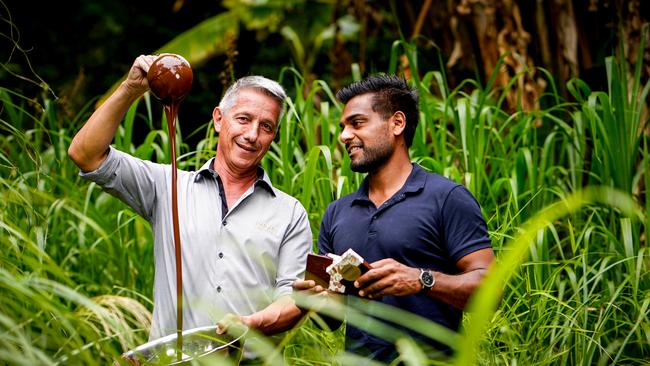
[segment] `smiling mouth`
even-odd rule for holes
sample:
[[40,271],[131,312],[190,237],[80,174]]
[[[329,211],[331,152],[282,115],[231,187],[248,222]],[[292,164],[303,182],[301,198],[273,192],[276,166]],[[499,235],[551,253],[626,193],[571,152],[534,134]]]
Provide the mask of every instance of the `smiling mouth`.
[[347,149],[348,155],[350,155],[354,153],[355,151],[360,150],[361,150],[361,146],[359,145],[350,145],[352,146],[348,146]]
[[248,152],[256,152],[257,150],[258,149],[253,146],[251,146],[243,144],[237,142],[236,144],[242,149]]

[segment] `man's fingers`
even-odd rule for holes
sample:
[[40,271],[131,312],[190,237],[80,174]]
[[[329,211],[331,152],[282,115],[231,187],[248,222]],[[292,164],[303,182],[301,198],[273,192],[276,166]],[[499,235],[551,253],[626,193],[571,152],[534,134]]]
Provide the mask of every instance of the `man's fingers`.
[[298,291],[307,290],[314,288],[316,285],[315,281],[311,280],[304,280],[306,281],[300,280],[295,280],[292,286],[294,290],[300,290]]
[[144,71],[142,72],[146,74],[153,61],[154,60],[149,60],[150,56],[145,55],[141,55],[136,59],[135,66]]
[[371,267],[374,268],[379,268],[389,264],[398,263],[394,259],[390,258],[385,258],[371,263]]
[[378,297],[378,293],[383,290],[391,286],[391,281],[385,279],[377,281],[371,283],[367,286],[360,289],[359,294],[361,296],[367,296],[371,298]]
[[373,268],[361,276],[353,283],[356,288],[362,288],[367,284],[379,280],[384,277],[388,274],[383,268]]
[[242,318],[239,316],[235,314],[230,313],[225,315],[222,319],[217,322],[217,328],[216,330],[217,334],[223,334],[227,332],[230,327],[238,323],[242,323]]
[[314,280],[296,280],[292,285],[293,289],[297,291],[306,291],[313,294],[320,294],[327,291],[322,285],[317,285]]
[[228,328],[227,325],[220,323],[217,324],[216,333],[220,335],[221,335],[226,333]]
[[156,55],[141,55],[136,58],[134,65],[135,66],[141,70],[141,76],[146,79],[146,74],[147,74],[151,66],[158,56]]

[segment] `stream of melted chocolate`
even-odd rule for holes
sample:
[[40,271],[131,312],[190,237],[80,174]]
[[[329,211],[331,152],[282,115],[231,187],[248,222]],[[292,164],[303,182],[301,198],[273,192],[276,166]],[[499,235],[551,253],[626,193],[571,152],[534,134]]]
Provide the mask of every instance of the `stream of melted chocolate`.
[[176,151],[176,138],[175,138],[177,114],[180,101],[173,101],[169,104],[165,104],[164,109],[166,116],[170,142],[171,162],[172,205],[172,219],[175,248],[177,303],[177,339],[176,350],[179,362],[182,357],[182,347],[183,313],[182,268],[181,243],[180,234],[180,227],[178,213],[177,182]]
[[177,325],[176,353],[178,361],[182,361],[183,335],[183,305],[182,264],[180,230],[178,211],[176,148],[176,125],[179,106],[191,87],[193,77],[191,68],[188,62],[179,55],[169,54],[163,54],[154,61],[147,73],[147,79],[152,92],[163,104],[167,122],[171,157],[172,218],[175,253],[176,277]]

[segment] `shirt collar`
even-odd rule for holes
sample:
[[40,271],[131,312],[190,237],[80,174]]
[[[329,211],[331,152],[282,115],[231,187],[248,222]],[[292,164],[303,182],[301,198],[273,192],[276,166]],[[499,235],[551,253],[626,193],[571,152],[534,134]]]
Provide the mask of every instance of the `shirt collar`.
[[[218,173],[214,169],[214,163],[215,157],[213,157],[204,164],[196,173],[195,182],[197,182],[201,179],[208,177],[218,178],[219,177]],[[268,191],[271,195],[276,196],[275,192],[273,190],[273,186],[269,177],[262,167],[258,167],[257,172],[257,179],[254,186],[261,186]]]
[[[422,190],[426,181],[426,171],[416,163],[412,163],[413,168],[404,185],[396,194],[401,192],[403,194],[414,194]],[[358,190],[352,193],[352,199],[351,204],[366,202],[370,201],[368,193],[369,187],[369,177],[366,176]]]

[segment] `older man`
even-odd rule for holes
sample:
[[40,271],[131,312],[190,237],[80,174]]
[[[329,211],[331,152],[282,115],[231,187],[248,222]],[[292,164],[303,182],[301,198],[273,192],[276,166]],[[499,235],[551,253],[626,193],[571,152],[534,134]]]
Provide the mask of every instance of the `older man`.
[[[304,271],[306,254],[311,248],[311,231],[305,209],[296,199],[274,188],[259,164],[276,136],[286,94],[278,83],[259,76],[241,78],[227,90],[221,102],[213,111],[214,128],[219,135],[216,156],[208,161],[198,171],[177,173],[183,268],[183,324],[185,329],[215,324],[227,314],[237,314],[243,323],[266,334],[272,334],[288,329],[300,318],[300,312],[290,297],[291,285]],[[70,157],[79,167],[81,176],[95,182],[130,206],[151,223],[154,239],[155,270],[153,322],[149,340],[176,332],[176,286],[170,191],[171,181],[170,166],[141,160],[113,148],[110,144],[121,121],[131,104],[149,90],[146,75],[156,56],[139,56],[133,63],[127,78],[111,96],[98,108],[74,138],[68,152]]]

